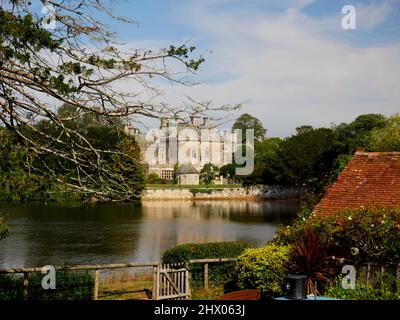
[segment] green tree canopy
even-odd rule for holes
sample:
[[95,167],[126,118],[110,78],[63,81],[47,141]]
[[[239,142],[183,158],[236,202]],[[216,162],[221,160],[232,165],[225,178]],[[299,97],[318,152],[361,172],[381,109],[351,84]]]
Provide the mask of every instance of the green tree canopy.
[[[8,130],[13,132],[20,148],[24,149],[34,161],[23,161],[24,171],[29,174],[34,173],[38,176],[50,175],[74,190],[87,194],[92,194],[104,199],[123,200],[133,191],[120,167],[114,170],[111,162],[124,156],[123,163],[137,162],[138,158],[133,159],[131,154],[122,155],[122,151],[137,148],[119,131],[113,131],[118,139],[113,141],[113,147],[108,149],[108,141],[101,143],[100,138],[107,140],[110,133],[110,126],[119,127],[121,118],[127,122],[141,122],[143,117],[186,118],[194,113],[199,114],[222,108],[215,107],[208,103],[199,103],[191,99],[182,102],[182,106],[172,107],[162,103],[151,102],[158,94],[157,85],[163,80],[181,84],[191,83],[189,78],[182,78],[176,70],[184,71],[188,74],[194,73],[205,59],[194,55],[195,47],[185,45],[171,46],[158,50],[128,49],[118,42],[114,32],[102,22],[104,14],[121,22],[133,22],[128,19],[114,15],[108,6],[108,2],[93,1],[54,0],[50,2],[55,12],[55,29],[48,29],[40,7],[28,0],[2,1],[0,12],[0,121]],[[125,90],[119,85],[130,80],[138,85]],[[55,163],[66,171],[60,176],[55,167]],[[230,110],[230,106],[224,106],[223,110]],[[101,128],[87,128],[94,127],[97,122]]]
[[381,128],[385,126],[386,122],[385,117],[380,114],[366,114],[358,116],[354,121],[348,124],[344,123],[334,127],[333,128],[335,134],[336,146],[339,153],[348,154],[353,154],[355,150],[359,147],[367,147],[369,140],[369,134],[373,129],[377,128]]
[[376,128],[371,131],[369,138],[368,149],[372,151],[382,151],[380,152],[389,151],[400,151],[400,114],[396,114],[388,119],[385,126],[381,128]]
[[203,182],[208,185],[209,184],[210,184],[219,173],[219,168],[214,165],[210,163],[204,165],[200,173],[200,177]]
[[308,186],[319,190],[323,185],[332,168],[333,163],[337,156],[334,146],[334,134],[332,130],[327,128],[320,128],[316,129],[310,126],[303,126],[296,129],[296,134],[283,140],[280,146],[277,156],[280,158],[280,163],[273,169],[281,172],[281,181],[290,184],[301,186]]
[[245,136],[246,138],[245,131],[247,129],[253,129],[254,131],[254,135],[255,141],[261,142],[259,141],[261,141],[265,138],[267,130],[263,127],[262,122],[258,119],[254,117],[247,113],[243,113],[239,118],[237,118],[232,127],[232,129],[241,129],[242,131],[243,142],[245,142]]

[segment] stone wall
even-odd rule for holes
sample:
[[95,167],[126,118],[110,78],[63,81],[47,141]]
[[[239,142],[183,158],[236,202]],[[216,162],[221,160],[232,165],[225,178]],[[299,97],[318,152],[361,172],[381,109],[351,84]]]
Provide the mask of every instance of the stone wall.
[[176,189],[172,188],[166,188],[146,189],[142,195],[142,200],[146,201],[150,200],[222,200],[226,199],[231,200],[249,199],[260,200],[294,199],[299,198],[301,193],[300,189],[294,187],[276,186],[264,186],[260,187],[240,188],[215,188],[211,189],[189,188]]

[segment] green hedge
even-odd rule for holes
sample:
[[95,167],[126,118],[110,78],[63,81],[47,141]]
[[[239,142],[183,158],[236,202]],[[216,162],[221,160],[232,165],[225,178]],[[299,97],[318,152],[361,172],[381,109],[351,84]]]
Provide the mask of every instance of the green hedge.
[[197,244],[192,243],[180,245],[166,250],[163,254],[162,259],[163,263],[167,263],[171,264],[176,263],[186,263],[190,261],[188,260],[195,259],[220,258],[232,258],[236,257],[242,253],[245,249],[251,247],[248,243],[241,241],[236,241],[232,242],[217,242]]
[[[189,262],[189,260],[196,259],[229,258],[235,258],[241,254],[246,249],[251,247],[248,243],[240,241],[233,242],[220,242],[197,244],[187,244],[176,246],[165,251],[162,258],[162,262],[168,264],[185,264]],[[235,262],[231,262],[227,263],[213,263],[209,264],[209,280],[212,285],[219,285],[227,283],[230,280],[235,277]],[[189,268],[191,275],[191,286],[196,289],[203,286],[203,265],[199,264],[190,264]]]

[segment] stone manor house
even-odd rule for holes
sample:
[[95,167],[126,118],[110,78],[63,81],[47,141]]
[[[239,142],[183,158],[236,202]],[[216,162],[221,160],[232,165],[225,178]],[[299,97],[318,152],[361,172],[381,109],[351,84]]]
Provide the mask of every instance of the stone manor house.
[[[219,168],[227,164],[232,163],[232,155],[236,141],[235,136],[230,129],[222,130],[217,130],[215,125],[205,117],[196,116],[192,116],[188,122],[178,121],[169,121],[163,118],[160,121],[160,128],[151,130],[145,134],[139,132],[135,129],[129,131],[136,137],[141,149],[141,158],[146,167],[147,175],[151,173],[156,173],[160,178],[168,180],[173,180],[175,174],[179,183],[184,184],[199,184],[199,173],[205,164],[210,163]],[[215,183],[222,183],[222,179],[217,179]]]

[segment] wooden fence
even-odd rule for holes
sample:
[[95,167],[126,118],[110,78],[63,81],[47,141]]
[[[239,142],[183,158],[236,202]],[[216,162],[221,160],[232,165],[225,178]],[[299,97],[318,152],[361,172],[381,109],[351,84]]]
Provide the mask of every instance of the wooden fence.
[[[100,270],[109,270],[126,268],[145,267],[150,267],[157,268],[160,264],[157,262],[148,262],[144,263],[132,263],[114,264],[92,265],[61,266],[54,266],[55,271],[94,271],[94,279],[93,300],[98,300],[99,296]],[[30,273],[42,273],[42,267],[35,267],[33,268],[20,268],[4,269],[0,269],[0,274],[23,274],[23,296],[24,300],[28,300],[29,276]],[[155,290],[154,286],[152,290]]]
[[[187,299],[191,297],[190,279],[191,279],[189,264],[199,264],[203,266],[202,271],[203,272],[203,286],[205,289],[209,288],[210,279],[209,279],[209,264],[226,263],[237,261],[235,258],[221,258],[221,259],[195,259],[195,260],[190,260],[189,264],[162,264],[158,262],[144,262],[144,263],[121,263],[122,264],[76,265],[76,266],[56,266],[54,268],[57,273],[57,271],[94,271],[94,287],[92,292],[92,298],[94,301],[99,299],[100,273],[101,270],[147,267],[152,268],[151,272],[153,273],[152,288],[151,288],[151,299],[155,300],[163,300],[163,299]],[[0,269],[0,276],[5,274],[23,274],[23,299],[28,300],[29,290],[29,273],[42,273],[42,267],[35,267],[35,268],[12,268],[12,269]]]
[[209,264],[235,262],[237,258],[220,258],[218,259],[196,259],[190,260],[191,265],[192,264],[202,264],[203,266],[203,285],[204,289],[208,289],[209,287]]
[[400,264],[385,264],[387,265],[371,262],[367,262],[356,266],[356,268],[358,275],[364,278],[366,284],[375,283],[377,282],[377,274],[387,274],[391,275],[398,281],[400,281]]

